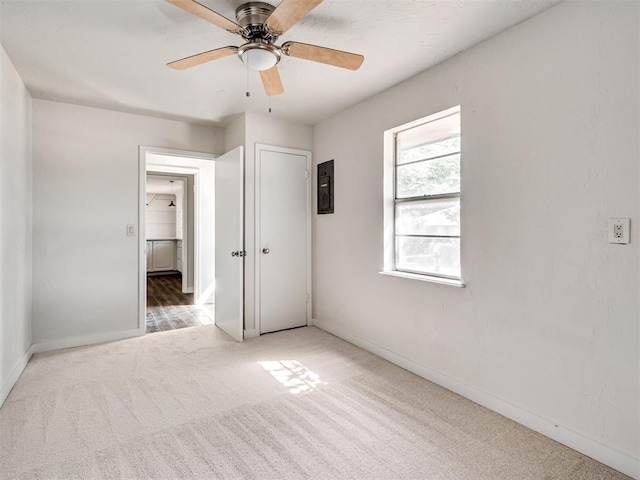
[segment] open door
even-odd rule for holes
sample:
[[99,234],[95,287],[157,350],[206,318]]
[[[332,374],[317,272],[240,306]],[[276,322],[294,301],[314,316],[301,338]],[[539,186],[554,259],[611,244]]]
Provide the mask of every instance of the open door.
[[244,170],[243,147],[237,148],[215,159],[215,324],[239,343],[243,341],[244,312],[244,258],[246,254],[244,250]]

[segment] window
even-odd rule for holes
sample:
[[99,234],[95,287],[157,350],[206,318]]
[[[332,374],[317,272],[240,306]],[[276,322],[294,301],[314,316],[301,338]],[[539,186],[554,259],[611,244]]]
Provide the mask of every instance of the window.
[[461,171],[460,166],[461,150],[460,107],[456,107],[385,132],[385,273],[397,273],[409,276],[423,276],[459,284],[461,279],[460,250],[460,199]]

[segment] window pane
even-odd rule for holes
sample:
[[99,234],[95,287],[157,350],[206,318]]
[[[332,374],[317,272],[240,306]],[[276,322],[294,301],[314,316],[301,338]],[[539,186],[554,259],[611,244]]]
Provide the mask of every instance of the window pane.
[[460,278],[460,238],[453,238],[411,237],[396,236],[396,270],[407,270],[420,273],[434,274]]
[[421,235],[460,236],[460,203],[459,198],[422,201],[414,201],[396,204],[396,233],[399,235]]
[[460,154],[456,154],[448,157],[405,165],[399,165],[397,168],[397,179],[396,198],[405,198],[417,196],[456,193],[460,192]]
[[397,159],[398,164],[419,160],[431,158],[452,153],[460,152],[460,113],[454,115],[430,122],[398,133],[396,137]]
[[456,136],[451,138],[433,143],[426,144],[405,150],[398,150],[397,157],[397,163],[400,164],[432,158],[454,153],[459,153],[461,149],[460,146],[460,136]]

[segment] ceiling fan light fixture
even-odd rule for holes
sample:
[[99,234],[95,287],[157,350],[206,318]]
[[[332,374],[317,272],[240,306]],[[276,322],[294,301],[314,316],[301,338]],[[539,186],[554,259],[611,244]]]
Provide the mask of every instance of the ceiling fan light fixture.
[[269,70],[279,62],[281,57],[279,49],[273,45],[263,43],[253,42],[241,46],[238,50],[238,54],[241,60],[252,70],[260,71]]

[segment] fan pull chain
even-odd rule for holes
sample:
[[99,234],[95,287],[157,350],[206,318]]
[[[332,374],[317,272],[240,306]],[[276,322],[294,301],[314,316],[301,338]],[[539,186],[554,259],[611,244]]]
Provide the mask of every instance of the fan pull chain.
[[247,63],[246,68],[246,97],[250,97],[249,84],[249,67]]
[[272,113],[271,102],[271,96],[268,96],[269,102],[269,107],[268,112],[271,113]]

